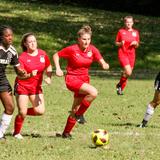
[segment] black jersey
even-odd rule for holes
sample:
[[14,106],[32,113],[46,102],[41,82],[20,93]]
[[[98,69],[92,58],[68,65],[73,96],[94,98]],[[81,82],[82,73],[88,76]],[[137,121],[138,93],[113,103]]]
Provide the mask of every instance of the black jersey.
[[159,72],[156,77],[155,80],[154,86],[156,90],[160,91],[160,72]]
[[7,80],[5,72],[6,68],[7,65],[9,64],[15,66],[16,66],[20,65],[18,60],[18,56],[17,52],[13,46],[11,45],[8,49],[4,49],[1,45],[0,48],[0,91],[1,91],[5,90],[1,88],[7,88],[4,86],[8,86],[9,84],[8,80]]

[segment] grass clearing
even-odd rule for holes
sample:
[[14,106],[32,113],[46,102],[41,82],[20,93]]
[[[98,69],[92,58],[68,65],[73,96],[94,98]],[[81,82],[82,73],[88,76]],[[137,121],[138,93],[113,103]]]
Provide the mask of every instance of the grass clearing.
[[[5,160],[25,160],[31,159],[45,160],[43,159],[52,160],[72,160],[76,159],[80,160],[84,159],[86,160],[105,159],[115,159],[122,160],[127,159],[136,160],[140,159],[149,160],[149,159],[156,160],[159,156],[159,150],[157,146],[159,145],[160,135],[159,133],[160,127],[159,123],[160,119],[160,111],[157,109],[147,128],[143,129],[137,128],[136,126],[142,120],[147,103],[151,100],[154,92],[153,85],[153,79],[149,80],[143,79],[130,79],[124,96],[117,96],[115,90],[115,85],[118,81],[115,77],[109,78],[106,76],[91,76],[91,83],[98,89],[99,93],[98,97],[92,104],[85,116],[87,121],[88,121],[86,125],[81,125],[77,124],[73,130],[73,140],[69,140],[58,138],[54,135],[58,132],[62,132],[72,103],[72,93],[67,90],[64,83],[64,79],[62,78],[53,77],[51,87],[44,86],[45,101],[46,107],[46,112],[43,116],[37,117],[27,117],[25,121],[22,133],[24,136],[24,140],[20,141],[13,138],[11,135],[13,128],[14,119],[13,117],[12,123],[7,133],[7,140],[4,142],[0,142],[0,159]],[[108,130],[110,135],[110,149],[98,148],[94,147],[91,140],[91,132],[98,128],[100,128]],[[9,73],[9,78],[13,85],[15,76]],[[17,112],[17,108],[14,112],[14,118]],[[1,105],[0,112],[3,111],[2,107]]]

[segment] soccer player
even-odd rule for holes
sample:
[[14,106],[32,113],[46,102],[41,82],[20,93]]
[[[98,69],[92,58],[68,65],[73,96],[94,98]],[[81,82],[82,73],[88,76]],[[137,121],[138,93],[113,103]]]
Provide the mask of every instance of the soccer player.
[[3,25],[4,26],[0,26],[0,98],[2,103],[4,107],[4,111],[0,120],[0,139],[4,139],[5,138],[4,135],[11,121],[14,110],[14,105],[12,91],[11,85],[10,85],[5,72],[7,65],[9,64],[13,65],[15,70],[17,74],[22,75],[26,74],[25,73],[25,71],[20,68],[20,64],[18,60],[18,55],[16,49],[12,46],[13,36],[13,31],[11,27]]
[[[15,119],[14,132],[13,134],[15,138],[19,139],[23,139],[23,137],[20,133],[26,115],[33,116],[38,116],[43,114],[45,110],[44,102],[44,98],[42,90],[42,83],[44,70],[47,76],[46,80],[44,81],[48,84],[52,83],[51,82],[52,66],[51,66],[49,58],[46,53],[46,52],[42,50],[37,48],[37,41],[35,35],[32,33],[27,33],[23,35],[21,43],[21,48],[22,46],[23,51],[19,57],[19,61],[21,65],[21,67],[25,69],[27,73],[27,76],[23,77],[24,76],[17,76],[15,82],[15,92],[16,100],[18,108],[18,114]],[[30,101],[32,106],[28,109],[28,102]]]
[[96,88],[90,84],[90,79],[88,73],[89,68],[93,61],[95,61],[99,62],[103,69],[109,69],[109,66],[102,57],[99,51],[95,46],[91,44],[91,38],[92,34],[91,27],[87,25],[84,25],[78,32],[78,43],[64,48],[58,52],[53,55],[53,59],[56,69],[56,75],[59,76],[63,76],[63,71],[62,71],[60,66],[59,61],[60,58],[64,58],[66,59],[68,63],[67,68],[67,73],[65,77],[65,82],[67,87],[70,91],[74,92],[74,98],[71,113],[68,118],[67,121],[66,125],[62,134],[63,139],[64,138],[70,138],[71,136],[70,132],[76,123],[76,121],[83,124],[85,123],[85,119],[84,119],[83,115],[97,96],[98,93]]
[[135,29],[133,27],[134,21],[132,16],[126,16],[124,19],[124,25],[126,26],[120,29],[119,30],[117,34],[115,43],[118,48],[118,57],[120,64],[123,69],[123,71],[119,82],[116,86],[118,96],[119,95],[123,95],[123,91],[127,83],[127,80],[129,76],[131,76],[133,68],[134,68],[135,60],[135,56],[136,58],[135,51],[137,47],[138,49],[139,43],[139,32]]
[[160,72],[159,72],[156,77],[154,85],[155,87],[155,92],[153,100],[147,105],[147,108],[143,119],[141,124],[137,126],[143,128],[147,125],[147,124],[149,120],[150,120],[154,113],[154,111],[156,108],[160,103]]

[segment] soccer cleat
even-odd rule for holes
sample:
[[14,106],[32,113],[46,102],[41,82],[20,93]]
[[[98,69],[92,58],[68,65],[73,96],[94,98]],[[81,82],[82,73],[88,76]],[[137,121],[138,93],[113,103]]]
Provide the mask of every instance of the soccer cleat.
[[75,115],[75,117],[78,123],[82,124],[87,123],[87,122],[84,117],[83,115]]
[[62,138],[65,138],[72,139],[72,135],[69,133],[63,133],[62,136]]
[[145,128],[147,123],[147,121],[143,120],[141,124],[137,125],[137,127],[141,128]]
[[118,84],[116,85],[117,95],[123,95],[122,89],[120,85]]
[[22,135],[19,133],[20,134],[16,134],[13,136],[17,139],[24,139]]

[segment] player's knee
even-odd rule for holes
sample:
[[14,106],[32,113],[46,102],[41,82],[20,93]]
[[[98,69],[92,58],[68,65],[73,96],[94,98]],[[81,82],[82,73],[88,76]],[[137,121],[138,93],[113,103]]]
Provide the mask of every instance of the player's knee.
[[131,76],[132,72],[132,70],[127,70],[126,72],[126,76],[129,76],[127,77]]
[[14,110],[14,105],[12,104],[8,105],[5,107],[5,113],[9,114],[9,115],[13,114]]
[[45,108],[44,107],[40,107],[38,108],[34,108],[34,110],[37,116],[38,115],[43,115],[45,112]]
[[97,97],[98,93],[97,89],[94,89],[91,93],[91,97],[94,99]]

